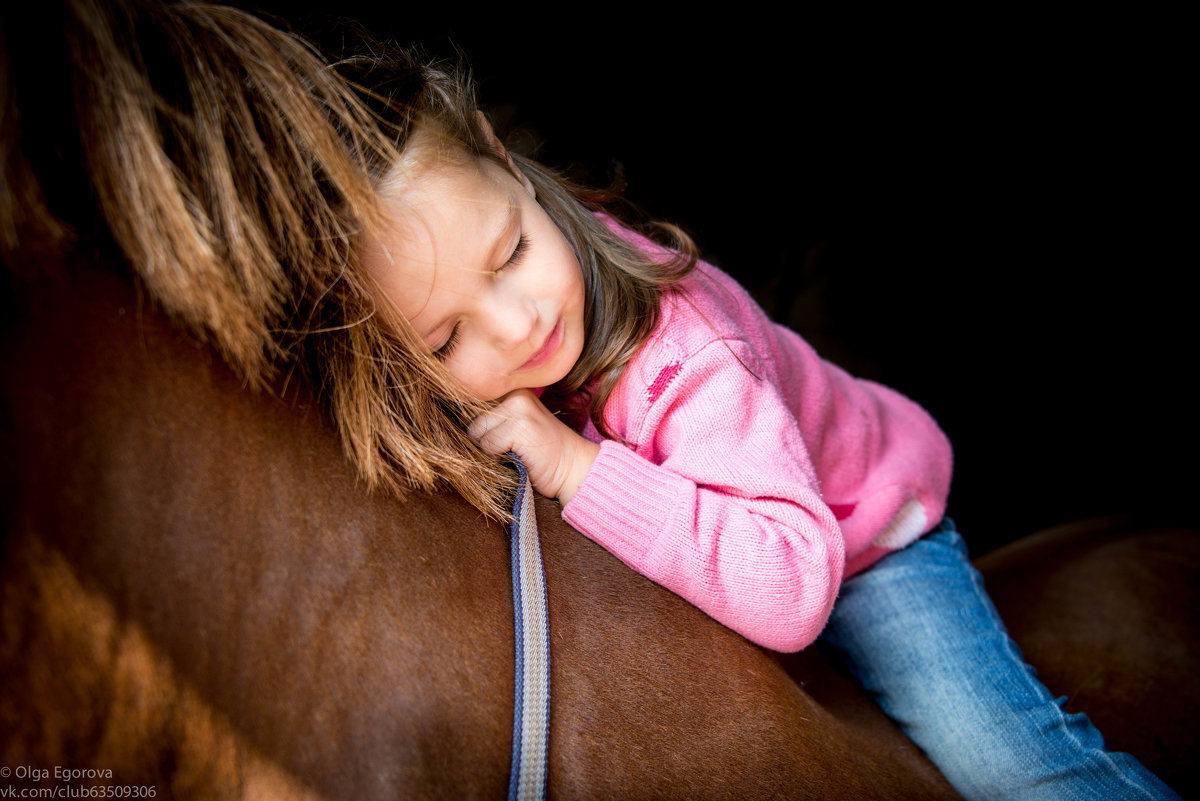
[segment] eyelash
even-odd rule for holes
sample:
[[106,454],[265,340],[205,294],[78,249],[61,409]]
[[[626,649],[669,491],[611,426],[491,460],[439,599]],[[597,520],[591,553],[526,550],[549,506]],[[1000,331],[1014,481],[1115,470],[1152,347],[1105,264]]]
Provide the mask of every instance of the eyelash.
[[528,234],[522,233],[519,238],[518,242],[507,261],[496,271],[498,273],[510,267],[518,265],[526,254],[530,246],[530,240]]
[[[526,254],[530,246],[530,240],[527,234],[522,233],[519,238],[518,243],[505,263],[498,268],[493,274],[497,274],[511,267],[518,265]],[[440,360],[445,361],[452,353],[459,340],[460,325],[456,324],[449,338],[433,355]]]
[[439,360],[444,361],[450,356],[459,339],[459,335],[460,325],[456,324],[452,331],[450,336],[446,343],[433,354]]

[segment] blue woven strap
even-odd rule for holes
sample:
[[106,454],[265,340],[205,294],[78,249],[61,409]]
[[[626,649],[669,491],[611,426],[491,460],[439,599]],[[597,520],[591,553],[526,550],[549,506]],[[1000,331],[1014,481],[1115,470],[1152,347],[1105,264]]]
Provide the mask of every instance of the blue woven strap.
[[549,695],[550,691],[549,634],[546,588],[533,500],[533,493],[524,465],[516,455],[509,453],[519,472],[519,485],[514,502],[511,528],[512,576],[516,641],[516,664],[513,749],[508,800],[513,801],[540,801],[545,798],[549,725]]

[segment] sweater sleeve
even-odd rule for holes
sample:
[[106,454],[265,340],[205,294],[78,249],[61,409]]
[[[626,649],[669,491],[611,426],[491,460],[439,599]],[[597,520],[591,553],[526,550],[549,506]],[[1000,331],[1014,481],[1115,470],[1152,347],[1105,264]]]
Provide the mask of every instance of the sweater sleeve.
[[583,484],[563,512],[566,520],[634,569],[691,602],[712,617],[762,646],[781,651],[799,650],[816,639],[828,618],[845,567],[844,546],[836,518],[821,498],[811,461],[797,424],[774,385],[751,372],[754,356],[743,342],[717,340],[690,357],[654,366],[655,380],[624,388],[629,414],[616,425],[631,443],[630,447],[607,439]]

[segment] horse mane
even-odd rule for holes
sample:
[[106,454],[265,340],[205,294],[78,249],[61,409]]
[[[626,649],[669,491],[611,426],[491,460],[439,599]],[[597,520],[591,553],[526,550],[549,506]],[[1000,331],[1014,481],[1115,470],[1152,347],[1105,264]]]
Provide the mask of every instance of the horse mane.
[[[12,270],[52,262],[38,255],[70,248],[115,253],[150,300],[182,328],[214,348],[249,386],[264,390],[299,375],[310,382],[339,425],[345,450],[367,485],[403,496],[408,490],[435,491],[448,483],[484,513],[503,519],[513,476],[479,451],[461,426],[483,410],[427,352],[411,328],[378,320],[370,285],[352,244],[381,224],[370,166],[398,160],[397,146],[357,88],[304,40],[237,8],[182,2],[65,0],[23,13],[43,18],[30,22],[4,14],[0,136],[0,254]],[[31,28],[47,31],[35,44],[20,35]]]

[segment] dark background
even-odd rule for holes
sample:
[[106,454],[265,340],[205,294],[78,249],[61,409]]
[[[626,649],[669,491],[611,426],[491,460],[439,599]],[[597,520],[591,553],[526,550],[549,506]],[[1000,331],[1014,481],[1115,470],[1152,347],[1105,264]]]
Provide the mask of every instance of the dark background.
[[652,217],[678,222],[696,238],[705,256],[749,286],[775,316],[797,328],[824,354],[857,374],[893,385],[930,409],[956,445],[956,474],[950,509],[977,554],[1044,527],[1092,515],[1124,512],[1192,522],[1198,430],[1191,388],[1196,359],[1193,293],[1195,202],[1194,131],[1186,121],[1195,96],[1178,39],[1181,20],[1092,15],[1086,18],[963,15],[757,18],[697,17],[658,21],[597,6],[559,18],[512,11],[435,13],[351,0],[270,7],[303,28],[330,11],[360,19],[376,34],[448,54],[461,47],[481,83],[481,99],[501,124],[515,119],[521,143],[538,145],[542,161],[604,186],[621,170],[628,198]]

